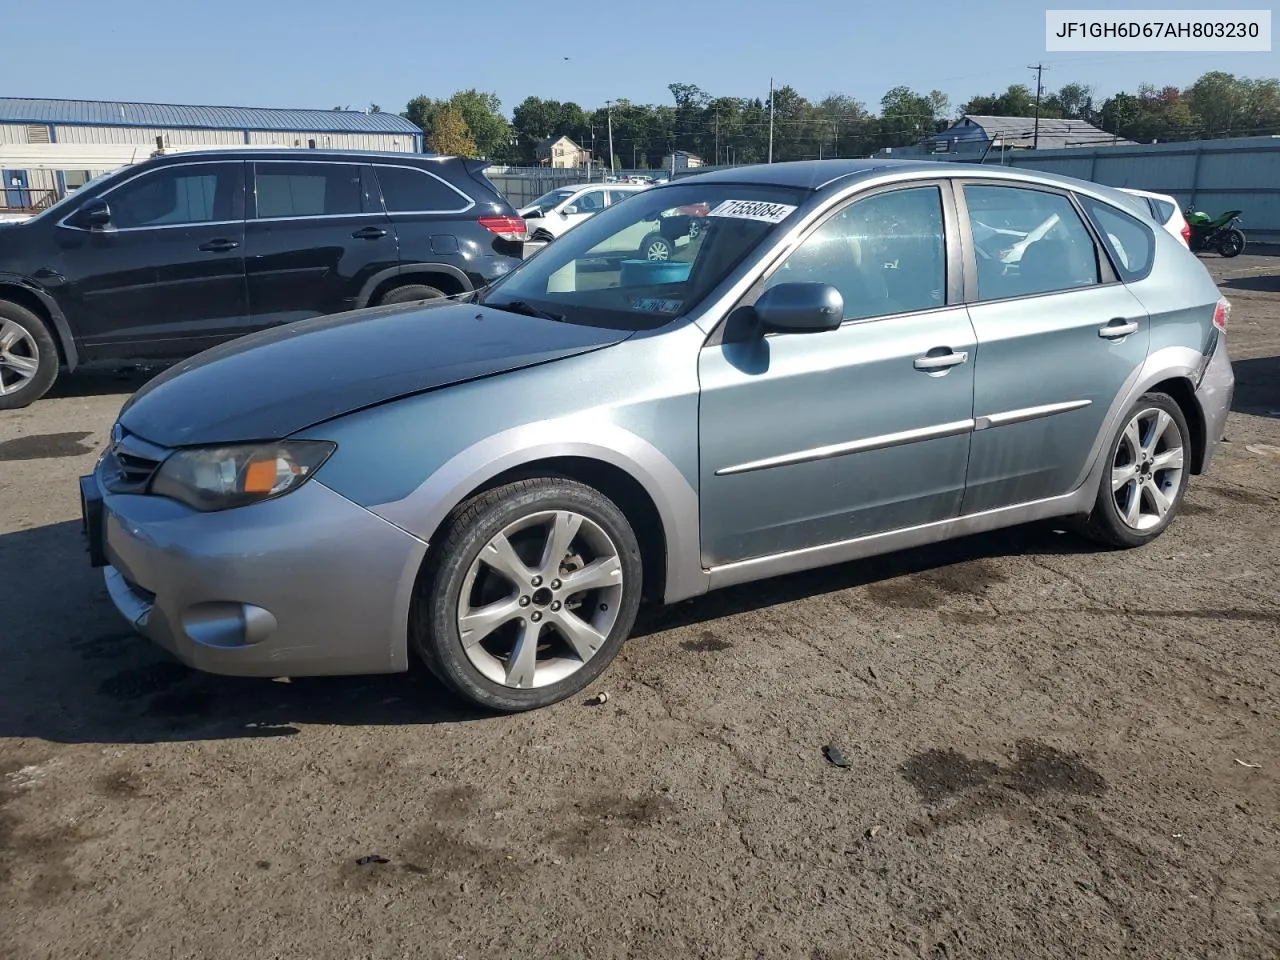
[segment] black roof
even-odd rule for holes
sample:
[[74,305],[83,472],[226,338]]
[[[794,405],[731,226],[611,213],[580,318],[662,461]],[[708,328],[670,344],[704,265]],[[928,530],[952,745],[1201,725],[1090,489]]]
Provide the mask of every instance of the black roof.
[[394,160],[399,162],[436,163],[457,159],[451,156],[427,153],[418,153],[403,151],[369,151],[267,147],[227,147],[182,151],[162,154],[152,158],[157,163],[199,160],[233,159],[344,160],[351,162],[366,162]]

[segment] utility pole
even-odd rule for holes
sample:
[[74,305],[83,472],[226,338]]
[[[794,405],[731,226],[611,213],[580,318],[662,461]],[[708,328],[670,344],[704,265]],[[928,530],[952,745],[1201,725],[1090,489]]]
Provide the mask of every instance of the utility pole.
[[769,131],[768,154],[768,162],[773,163],[774,121],[774,94],[773,79],[771,76],[770,81],[770,92]]
[[607,106],[608,134],[610,165],[610,174],[612,175],[615,171],[615,162],[613,145],[612,126],[612,99],[605,102]]
[[715,158],[713,162],[714,165],[719,165],[720,161],[719,146],[718,115],[718,106],[717,104],[715,116]]
[[1043,71],[1046,69],[1041,63],[1027,67],[1036,72],[1037,80],[1035,107],[1035,120],[1033,136],[1033,149],[1038,149],[1038,137],[1041,101],[1043,91],[1042,78]]

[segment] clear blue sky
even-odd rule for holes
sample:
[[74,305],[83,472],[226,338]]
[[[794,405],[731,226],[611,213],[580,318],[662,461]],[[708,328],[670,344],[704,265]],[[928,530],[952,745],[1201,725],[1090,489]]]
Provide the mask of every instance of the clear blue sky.
[[[1206,70],[1222,69],[1244,76],[1280,76],[1278,54],[1045,54],[1044,5],[1017,0],[900,0],[863,4],[840,0],[687,0],[664,3],[565,4],[502,0],[227,0],[198,4],[183,0],[51,0],[31,5],[7,33],[0,65],[0,95],[292,107],[367,106],[371,101],[398,112],[414,94],[442,97],[469,86],[497,92],[507,113],[528,94],[599,107],[607,98],[669,104],[668,82],[693,82],[714,95],[767,96],[770,75],[813,100],[839,90],[875,108],[884,90],[902,83],[922,92],[939,87],[958,105],[973,94],[1001,91],[1014,82],[1034,83],[1025,65],[1044,61],[1049,90],[1071,80],[1093,84],[1098,99],[1145,82],[1186,86]],[[1190,5],[1163,0],[1166,9]]]

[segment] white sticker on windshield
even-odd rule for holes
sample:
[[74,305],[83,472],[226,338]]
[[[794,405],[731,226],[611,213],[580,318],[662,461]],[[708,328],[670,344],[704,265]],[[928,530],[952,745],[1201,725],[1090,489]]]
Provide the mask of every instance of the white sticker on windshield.
[[756,220],[771,223],[781,222],[797,208],[793,205],[758,201],[736,200],[726,200],[710,211],[708,217],[726,217]]

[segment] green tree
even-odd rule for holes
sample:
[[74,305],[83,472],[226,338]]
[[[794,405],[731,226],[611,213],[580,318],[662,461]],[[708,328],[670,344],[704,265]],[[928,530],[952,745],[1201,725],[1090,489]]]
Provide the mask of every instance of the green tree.
[[510,154],[511,126],[501,112],[501,102],[495,94],[480,91],[473,88],[456,92],[449,100],[449,105],[462,116],[473,139],[479,156],[489,159],[506,160]]
[[441,110],[446,104],[442,101],[419,95],[409,101],[402,115],[423,130],[425,136],[429,139],[433,131],[436,119]]
[[1201,119],[1205,135],[1210,137],[1231,135],[1232,130],[1248,126],[1246,120],[1247,92],[1245,86],[1234,75],[1219,71],[1214,71],[1202,75],[1188,91],[1188,98],[1192,109]]
[[434,153],[450,156],[477,156],[477,146],[467,126],[466,120],[457,108],[446,105],[439,110],[435,116],[428,142],[428,149]]

